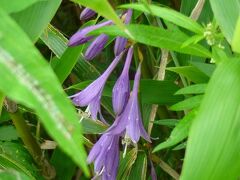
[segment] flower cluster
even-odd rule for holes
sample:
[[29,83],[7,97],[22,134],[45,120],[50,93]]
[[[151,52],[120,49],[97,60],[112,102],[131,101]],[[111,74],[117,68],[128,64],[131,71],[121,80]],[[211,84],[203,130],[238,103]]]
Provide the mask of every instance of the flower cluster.
[[[88,159],[88,163],[94,162],[94,170],[96,174],[96,177],[100,177],[104,180],[112,180],[116,179],[119,160],[119,139],[123,136],[131,139],[132,143],[137,143],[141,136],[147,141],[151,142],[149,137],[143,126],[141,116],[138,99],[138,94],[141,72],[141,62],[139,65],[136,72],[132,92],[130,91],[129,70],[133,55],[133,46],[127,48],[127,39],[118,36],[115,41],[114,52],[115,58],[103,74],[99,77],[83,90],[80,92],[71,96],[73,103],[77,106],[88,106],[91,117],[94,120],[99,119],[106,123],[102,115],[100,106],[102,93],[107,80],[110,75],[124,55],[127,52],[125,63],[121,74],[114,85],[112,92],[112,99],[113,109],[116,115],[116,118],[114,122],[109,128],[100,138],[91,150]],[[89,32],[103,26],[111,25],[112,21],[107,21],[102,23],[81,29],[70,38],[69,45],[73,46],[85,43],[94,38],[93,36],[88,36]],[[100,53],[103,49],[108,40],[108,36],[104,34],[101,34],[91,43],[85,53],[86,60],[92,59]],[[85,9],[81,15],[81,19],[87,19],[96,14],[89,9]],[[130,22],[132,14],[132,10],[128,10],[122,17],[127,25]]]

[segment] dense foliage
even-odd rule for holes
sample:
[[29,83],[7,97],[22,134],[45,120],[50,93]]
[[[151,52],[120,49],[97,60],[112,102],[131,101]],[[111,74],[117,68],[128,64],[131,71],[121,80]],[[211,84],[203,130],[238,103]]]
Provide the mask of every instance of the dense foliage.
[[240,0],[234,0],[108,0],[10,0],[0,0],[0,163],[0,179],[57,179],[62,180],[99,178],[104,180],[125,179],[140,179],[225,180],[238,179],[240,164],[240,55]]

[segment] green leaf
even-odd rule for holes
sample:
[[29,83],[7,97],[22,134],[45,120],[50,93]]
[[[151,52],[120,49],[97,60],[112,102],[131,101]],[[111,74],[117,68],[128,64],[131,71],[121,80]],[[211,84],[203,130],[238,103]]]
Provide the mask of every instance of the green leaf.
[[157,6],[155,5],[149,5],[150,12],[149,11],[143,4],[128,4],[124,5],[121,5],[120,8],[129,8],[137,10],[148,13],[151,13],[151,14],[159,17],[169,21],[179,26],[187,29],[196,33],[201,34],[203,33],[204,29],[196,22],[190,18],[180,13],[169,8]]
[[240,147],[240,111],[239,107],[240,97],[240,59],[230,59],[227,61],[223,61],[219,64],[212,77],[209,83],[198,113],[192,124],[188,140],[186,153],[181,178],[183,180],[196,179],[236,179],[239,177],[240,157],[239,151]]
[[131,171],[128,178],[130,180],[146,180],[147,166],[147,157],[145,153],[146,152],[141,152],[139,151],[137,155],[137,158],[135,162],[132,167]]
[[92,1],[86,0],[72,0],[73,2],[78,3],[81,5],[88,7],[97,12],[102,16],[106,18],[111,20],[117,25],[125,32],[128,34],[130,34],[129,33],[125,26],[119,18],[112,7],[111,6],[107,0],[90,0]]
[[0,140],[3,141],[9,141],[16,140],[18,139],[18,135],[16,129],[12,126],[0,126]]
[[176,126],[179,122],[179,120],[177,119],[164,119],[160,120],[156,120],[155,119],[154,124],[166,126],[172,127]]
[[[151,26],[145,25],[132,24],[127,26],[128,29],[132,35],[132,39],[137,42],[152,46],[154,47],[163,48],[187,54],[190,54],[203,57],[210,57],[211,53],[204,47],[198,44],[195,44],[191,46],[183,47],[182,49],[182,44],[190,37],[188,36],[179,30],[176,31],[168,30],[158,27]],[[96,30],[90,33],[91,34],[96,34],[105,33],[110,35],[127,37],[128,39],[128,35],[121,31],[115,26],[109,26],[107,27],[103,27]]]
[[[198,22],[202,24],[206,24],[212,21],[213,17],[213,13],[209,2],[208,0],[206,1],[205,2],[203,8],[201,11],[201,13],[198,19],[197,20]],[[180,12],[186,15],[186,16],[190,16],[192,11],[198,2],[198,0],[190,0],[192,1],[186,0],[182,0],[181,3],[181,5]]]
[[11,4],[8,0],[1,0],[0,3],[0,7],[6,11],[7,13],[11,13],[20,11],[30,6],[31,5],[40,1],[47,1],[45,0],[20,0],[22,1],[16,0],[11,0]]
[[12,14],[12,16],[15,20],[27,34],[33,42],[36,42],[39,37],[48,24],[51,20],[56,12],[59,6],[60,6],[61,0],[49,0],[47,1],[41,1],[34,4],[30,6],[22,11],[15,13]]
[[56,148],[53,153],[53,154],[51,158],[51,165],[53,165],[56,171],[56,175],[55,179],[61,180],[59,179],[68,180],[72,180],[73,177],[76,171],[77,166],[76,165],[70,158],[58,148]]
[[138,149],[134,148],[128,152],[124,158],[121,155],[120,157],[120,161],[118,171],[117,178],[115,179],[120,180],[124,180],[128,179],[128,176],[133,165],[137,157],[137,150]]
[[3,105],[5,97],[5,96],[0,90],[0,117],[1,117]]
[[177,144],[183,140],[188,136],[189,130],[193,120],[195,118],[196,114],[196,110],[194,110],[192,111],[186,115],[185,116],[182,120],[180,120],[176,127],[175,127],[171,133],[170,137],[164,142],[161,143],[154,148],[153,152],[156,152],[163,149],[173,146]]
[[68,41],[59,30],[55,28],[55,27],[50,24],[48,26],[41,35],[40,37],[41,39],[58,58],[60,58],[64,52],[67,48],[67,41]]
[[83,46],[76,46],[78,47],[67,48],[67,49],[61,57],[57,62],[53,69],[58,77],[58,78],[60,82],[61,83],[65,82],[64,81],[68,76],[71,72],[73,68],[77,62],[80,57],[82,58],[81,52],[82,53]]
[[198,62],[191,62],[190,64],[194,66],[202,72],[209,77],[211,77],[216,67],[216,65],[214,64],[210,64]]
[[191,81],[195,83],[207,83],[209,79],[209,77],[202,72],[197,68],[193,66],[183,66],[179,67],[170,67],[166,69],[174,72],[175,72],[184,76],[190,80]]
[[176,104],[175,104],[169,108],[170,110],[175,111],[179,111],[192,109],[199,106],[201,103],[201,101],[203,97],[203,95],[195,95],[197,96],[190,97],[186,99],[183,101],[179,102]]
[[191,85],[181,89],[176,92],[175,94],[201,94],[205,93],[205,90],[207,86],[207,84],[193,84],[195,85]]
[[215,17],[224,35],[230,44],[232,41],[233,37],[235,28],[240,14],[239,15],[240,9],[240,4],[239,0],[230,0],[232,1],[226,0],[210,0],[211,6],[214,13],[214,17]]
[[100,134],[107,130],[108,126],[107,126],[100,121],[96,120],[98,121],[95,121],[91,119],[87,118],[83,118],[81,121],[81,122],[83,129],[83,133],[86,134]]
[[57,79],[52,70],[45,60],[36,49],[25,33],[19,27],[3,10],[0,10],[0,34],[4,35],[0,39],[0,74],[1,78],[0,85],[0,90],[12,99],[21,103],[33,109],[40,118],[46,129],[64,151],[73,158],[76,163],[82,167],[84,172],[88,174],[87,167],[85,161],[86,157],[81,136],[81,127],[78,121],[78,117],[70,101],[66,96],[62,89],[60,84]]
[[31,156],[25,148],[21,145],[16,143],[8,142],[0,142],[0,165],[1,169],[14,169],[23,173],[27,175],[31,179],[42,179],[38,173],[38,169],[34,164],[34,162]]
[[237,23],[237,24],[234,31],[232,43],[232,47],[233,51],[240,53],[240,43],[239,45],[240,39],[240,18],[239,16]]
[[9,170],[3,171],[1,169],[0,174],[1,179],[8,180],[30,180],[32,179],[28,176],[18,171],[13,170]]

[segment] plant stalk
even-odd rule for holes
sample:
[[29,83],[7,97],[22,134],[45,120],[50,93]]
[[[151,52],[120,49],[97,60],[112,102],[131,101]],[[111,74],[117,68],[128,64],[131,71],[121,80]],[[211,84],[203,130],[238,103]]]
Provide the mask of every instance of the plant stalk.
[[6,98],[4,102],[4,103],[9,114],[18,133],[24,144],[36,163],[39,165],[42,171],[43,175],[46,179],[53,179],[55,176],[56,175],[55,170],[49,163],[42,153],[39,145],[36,140],[32,135],[28,126],[20,111],[19,111],[16,103]]

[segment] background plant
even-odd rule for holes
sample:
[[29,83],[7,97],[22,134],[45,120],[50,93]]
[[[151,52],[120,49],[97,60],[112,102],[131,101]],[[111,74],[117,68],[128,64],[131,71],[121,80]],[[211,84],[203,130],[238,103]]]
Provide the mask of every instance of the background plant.
[[[202,0],[182,1],[168,0],[155,1],[87,0],[62,1],[58,0],[32,0],[24,1],[14,0],[10,1],[0,0],[0,7],[0,125],[0,155],[1,179],[88,179],[94,175],[92,164],[88,167],[86,159],[87,155],[100,136],[114,121],[115,116],[112,106],[112,89],[121,72],[124,63],[120,62],[108,79],[103,90],[101,101],[102,114],[109,124],[105,124],[98,120],[94,122],[84,108],[75,108],[70,100],[69,96],[85,88],[105,71],[114,58],[114,38],[121,36],[128,39],[127,47],[133,44],[133,61],[130,68],[129,77],[133,86],[134,76],[140,60],[142,73],[140,82],[139,97],[141,111],[144,126],[151,138],[151,143],[142,139],[136,144],[130,143],[124,156],[124,147],[120,141],[120,160],[116,179],[195,179],[237,179],[239,175],[240,160],[239,153],[239,96],[240,83],[239,75],[240,64],[239,57],[240,23],[239,16],[240,2],[236,0]],[[67,47],[68,40],[77,30],[106,20],[112,20],[113,25],[100,28],[93,31],[88,35],[95,36],[103,33],[109,36],[103,51],[91,61],[85,61],[84,54],[90,44],[88,43],[75,47]],[[89,20],[79,20],[80,11],[84,10],[82,6],[91,8],[98,14]],[[128,9],[133,9],[131,24],[124,24],[121,14]]]

